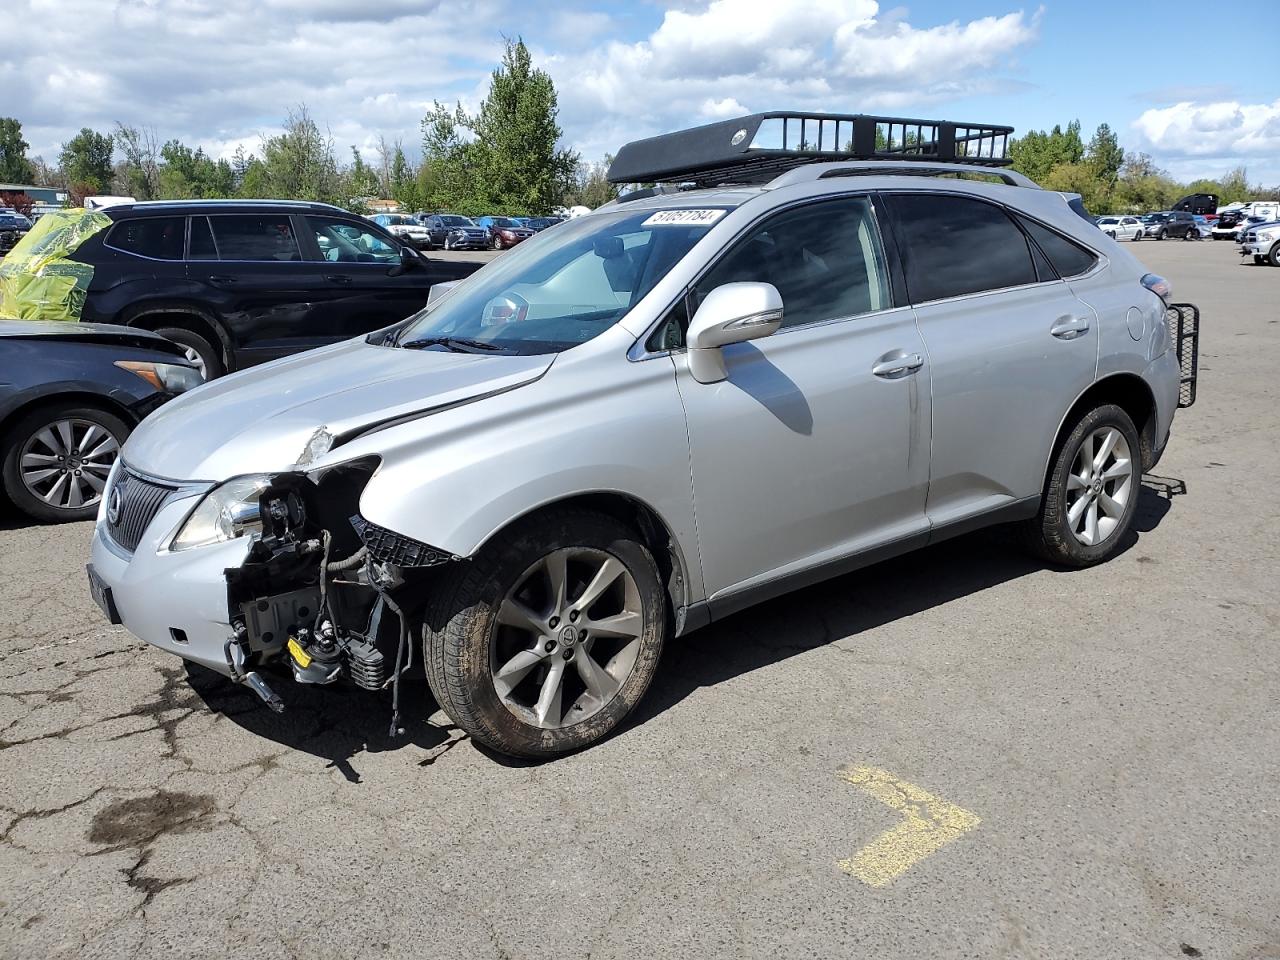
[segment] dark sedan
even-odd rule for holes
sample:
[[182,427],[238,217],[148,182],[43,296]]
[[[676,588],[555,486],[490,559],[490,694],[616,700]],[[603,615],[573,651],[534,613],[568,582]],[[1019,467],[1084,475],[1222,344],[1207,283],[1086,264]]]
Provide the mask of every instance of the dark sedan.
[[7,212],[0,212],[0,257],[12,249],[17,243],[32,227],[31,221],[19,213]]
[[95,516],[107,477],[128,434],[145,416],[169,398],[201,383],[197,370],[184,360],[181,348],[156,334],[118,327],[76,323],[0,320],[0,476],[6,496],[19,510],[38,520],[52,522],[89,519]]

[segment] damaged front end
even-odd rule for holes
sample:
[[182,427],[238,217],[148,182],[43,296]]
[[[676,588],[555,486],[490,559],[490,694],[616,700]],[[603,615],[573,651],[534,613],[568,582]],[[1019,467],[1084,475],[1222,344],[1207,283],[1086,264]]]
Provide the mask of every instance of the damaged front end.
[[344,680],[369,691],[393,689],[392,736],[399,732],[399,686],[401,677],[414,665],[409,620],[426,593],[422,588],[434,569],[461,559],[367,522],[358,512],[359,496],[380,462],[372,456],[314,472],[281,474],[266,481],[257,499],[257,532],[243,565],[225,570],[232,635],[223,648],[231,678],[252,688],[273,710],[282,711],[284,704],[259,673],[285,667],[297,683],[328,684]]

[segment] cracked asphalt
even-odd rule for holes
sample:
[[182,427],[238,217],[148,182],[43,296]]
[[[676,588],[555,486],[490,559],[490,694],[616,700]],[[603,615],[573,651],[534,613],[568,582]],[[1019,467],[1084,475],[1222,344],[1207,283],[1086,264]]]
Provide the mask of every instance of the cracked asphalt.
[[[1241,264],[1232,244],[1151,242],[1134,251],[1202,310],[1202,369],[1198,405],[1179,413],[1169,454],[1145,483],[1135,542],[1109,565],[1082,572],[1057,572],[1023,557],[1000,530],[969,536],[764,605],[670,645],[649,698],[623,731],[590,751],[542,765],[515,764],[478,750],[435,709],[422,682],[408,685],[406,737],[388,740],[389,700],[347,689],[282,686],[287,712],[274,716],[248,692],[156,651],[102,621],[83,580],[90,526],[33,527],[0,505],[0,957],[745,957],[1280,958],[1280,763],[1277,430],[1280,401],[1280,270]],[[902,819],[840,775],[855,764],[877,768],[972,812],[982,822],[879,889],[837,867]]]

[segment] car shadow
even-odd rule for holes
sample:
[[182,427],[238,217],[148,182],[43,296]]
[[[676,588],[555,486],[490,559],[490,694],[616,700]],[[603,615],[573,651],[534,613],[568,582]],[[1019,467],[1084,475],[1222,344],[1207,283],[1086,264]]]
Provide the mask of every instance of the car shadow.
[[[636,727],[679,704],[694,692],[862,632],[1047,569],[1068,577],[1077,571],[1049,567],[1022,551],[1009,527],[994,527],[968,534],[763,603],[669,643],[657,675],[647,695],[621,729]],[[400,695],[402,735],[390,735],[391,693],[371,693],[342,684],[321,687],[296,684],[286,675],[263,675],[286,704],[284,713],[272,713],[250,691],[205,668],[187,664],[190,687],[206,705],[254,735],[326,760],[354,784],[363,780],[354,762],[362,754],[414,748],[424,754],[418,766],[429,766],[464,739],[456,727],[434,715],[439,710],[421,673],[407,676]],[[1134,525],[1121,552],[1128,551],[1170,514],[1174,499],[1187,491],[1183,480],[1148,475],[1142,482]],[[529,766],[538,763],[504,756],[475,744],[488,757],[506,766]]]

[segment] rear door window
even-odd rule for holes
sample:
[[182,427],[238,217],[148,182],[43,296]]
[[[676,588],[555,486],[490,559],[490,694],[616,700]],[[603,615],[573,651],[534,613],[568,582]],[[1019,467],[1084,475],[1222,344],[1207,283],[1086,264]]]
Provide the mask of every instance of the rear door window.
[[218,260],[218,255],[207,216],[192,216],[190,220],[190,231],[188,245],[188,260]]
[[1060,234],[1034,221],[1019,216],[1020,223],[1048,258],[1060,276],[1068,278],[1078,276],[1089,271],[1097,261],[1096,256]]
[[166,260],[182,260],[185,235],[185,217],[161,217],[123,220],[115,224],[104,242],[111,248],[151,259]]
[[1026,238],[1009,216],[998,206],[968,197],[918,193],[889,195],[888,199],[896,215],[911,299],[918,303],[1036,283],[1038,276]]
[[209,218],[220,259],[226,261],[276,261],[289,262],[302,260],[290,216],[274,214],[249,215],[220,215]]

